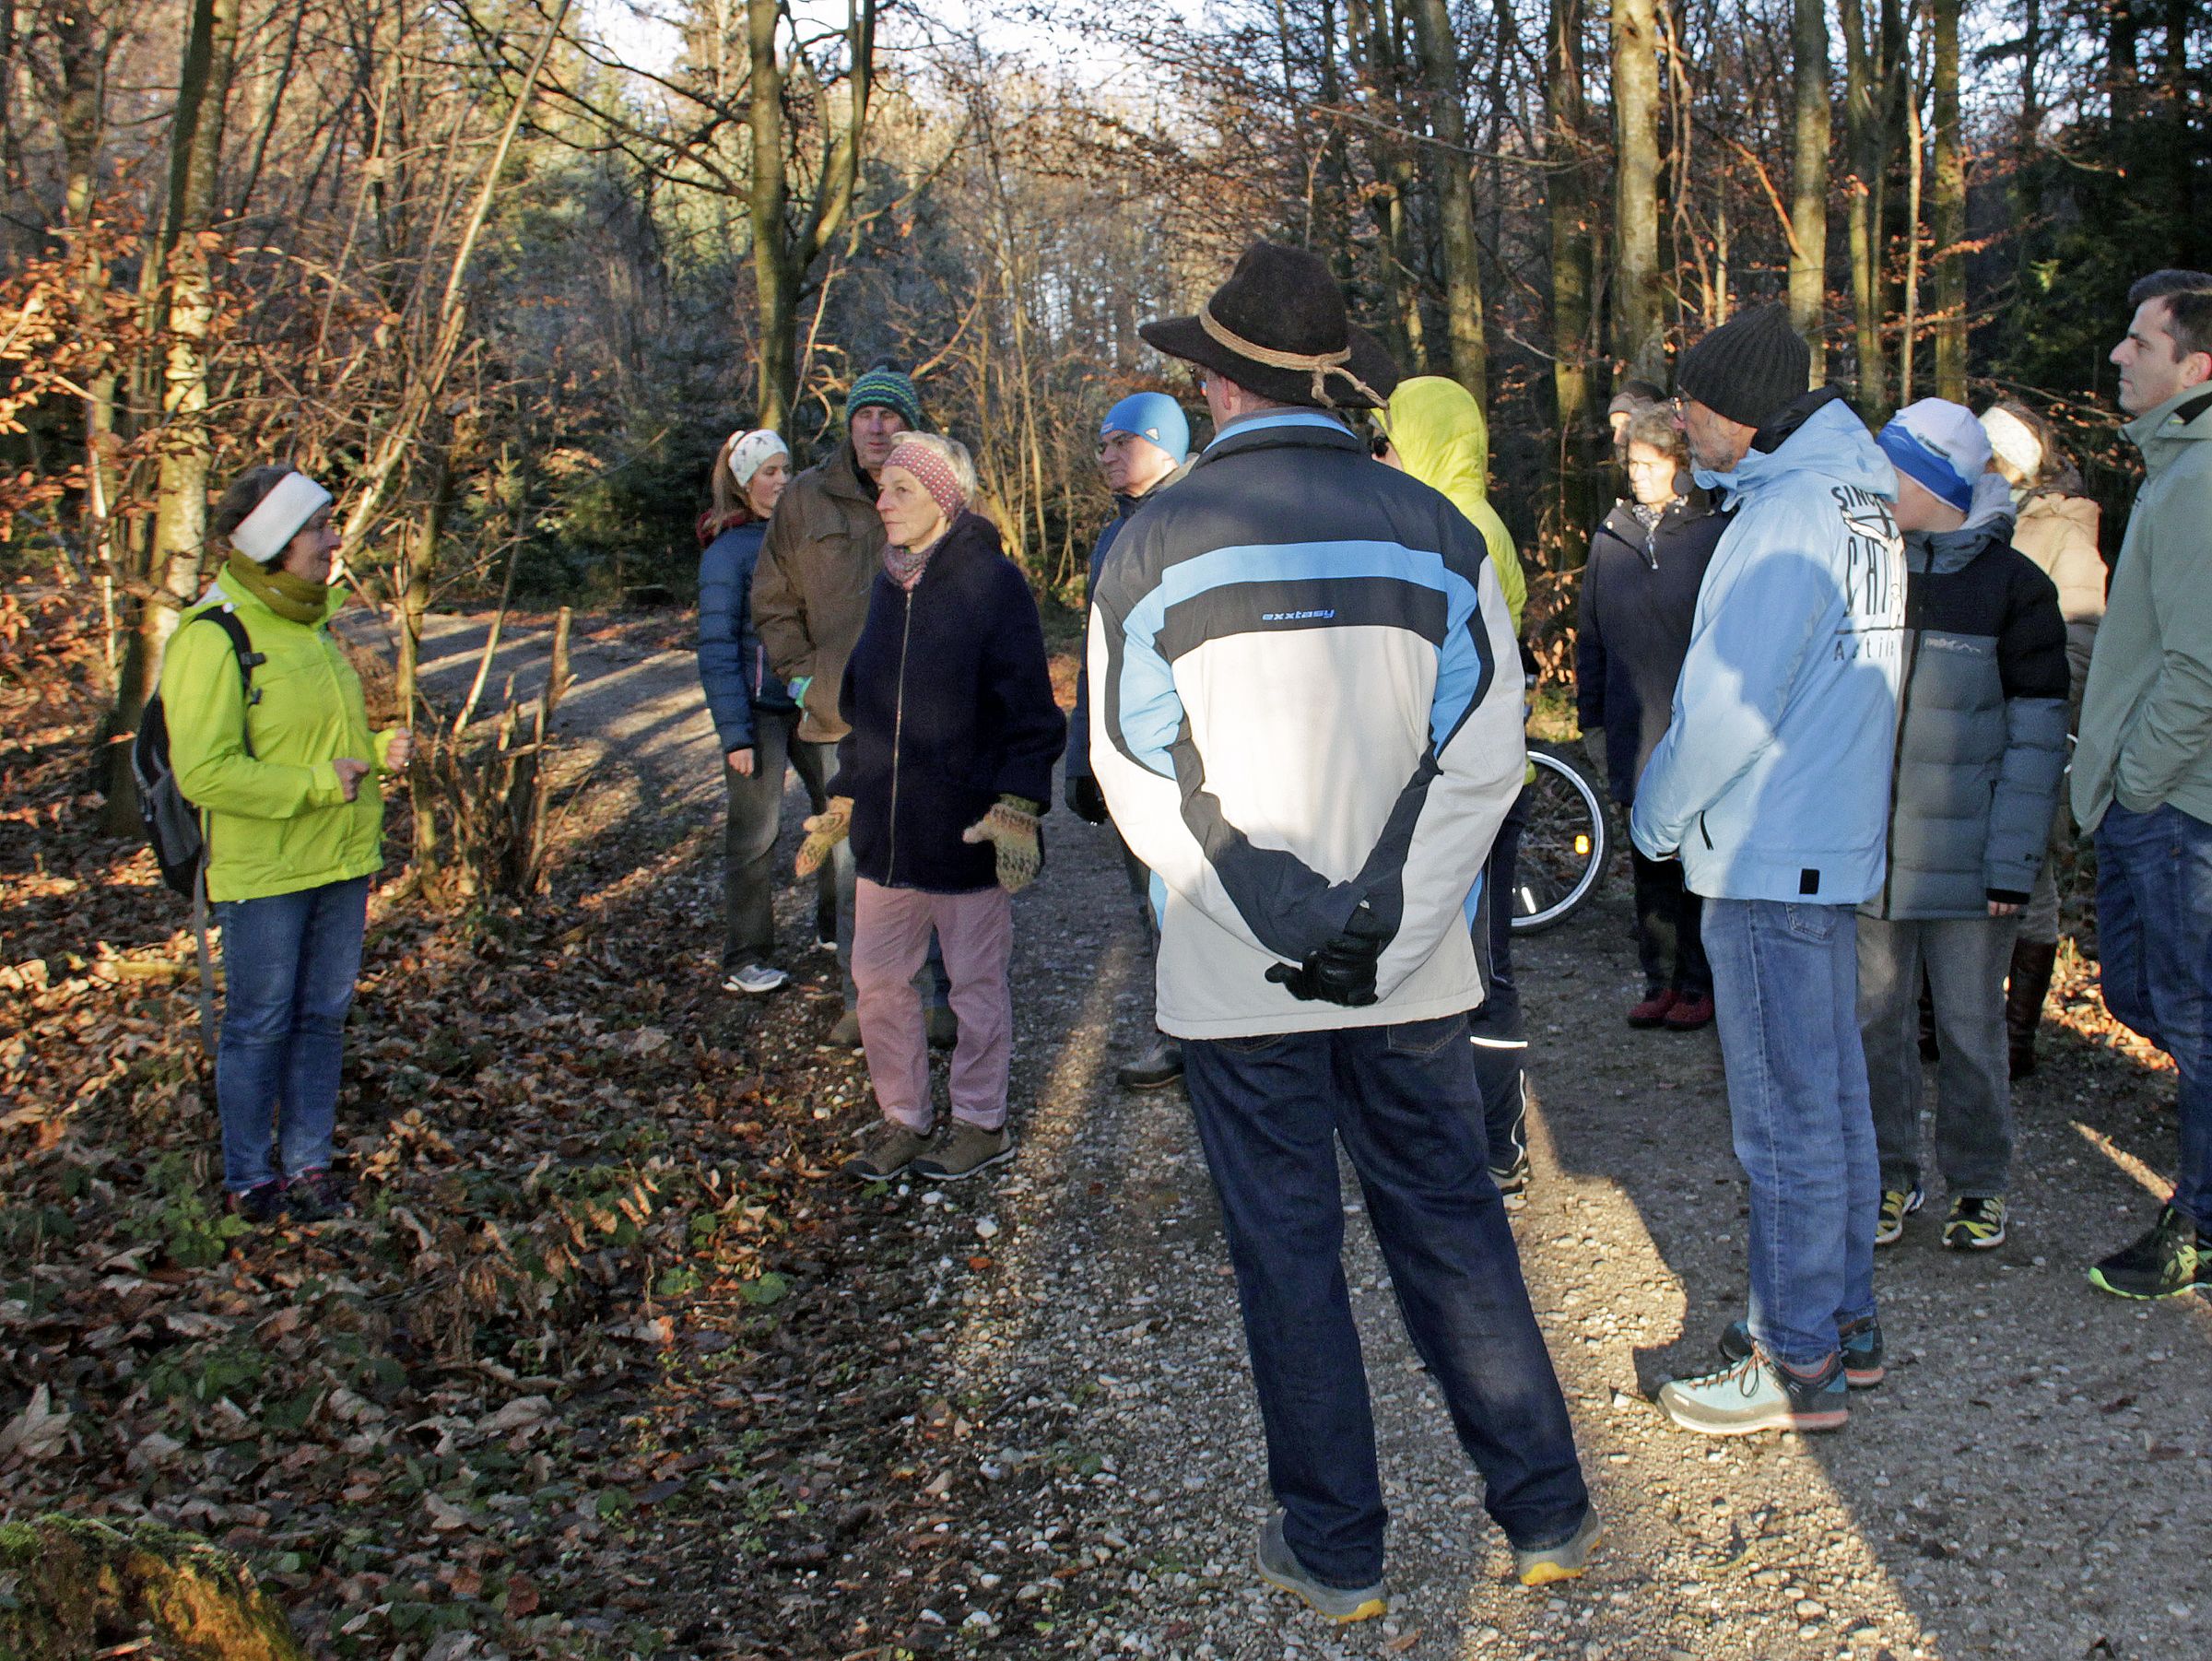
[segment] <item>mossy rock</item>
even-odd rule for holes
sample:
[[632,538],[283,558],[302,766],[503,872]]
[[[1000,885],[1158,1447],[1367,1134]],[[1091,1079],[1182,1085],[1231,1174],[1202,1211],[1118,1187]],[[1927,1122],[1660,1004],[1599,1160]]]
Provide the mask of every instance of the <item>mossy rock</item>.
[[115,1525],[75,1517],[54,1515],[0,1525],[0,1661],[73,1661],[109,1645],[151,1637],[156,1646],[148,1655],[181,1661],[307,1661],[284,1612],[261,1590],[241,1560],[196,1535],[142,1521]]

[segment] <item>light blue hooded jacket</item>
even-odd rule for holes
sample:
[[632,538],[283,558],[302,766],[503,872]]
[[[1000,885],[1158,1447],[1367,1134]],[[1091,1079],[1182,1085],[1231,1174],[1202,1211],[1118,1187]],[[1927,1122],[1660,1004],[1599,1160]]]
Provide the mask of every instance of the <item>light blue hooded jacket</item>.
[[1902,547],[1891,511],[1898,490],[1893,468],[1849,406],[1829,392],[1807,395],[1766,429],[1733,473],[1696,472],[1700,485],[1725,494],[1736,515],[1716,548],[1702,583],[1669,724],[1638,783],[1631,819],[1632,841],[1650,858],[1680,854],[1688,888],[1704,897],[1856,906],[1881,888],[1901,659],[1906,578]]

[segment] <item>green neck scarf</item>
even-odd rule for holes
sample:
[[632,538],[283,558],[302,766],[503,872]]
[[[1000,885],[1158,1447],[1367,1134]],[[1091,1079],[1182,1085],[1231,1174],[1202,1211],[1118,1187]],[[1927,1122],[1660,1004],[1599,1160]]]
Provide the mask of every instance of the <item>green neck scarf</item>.
[[278,569],[272,571],[239,550],[230,552],[224,573],[279,617],[309,627],[323,620],[328,612],[330,588]]

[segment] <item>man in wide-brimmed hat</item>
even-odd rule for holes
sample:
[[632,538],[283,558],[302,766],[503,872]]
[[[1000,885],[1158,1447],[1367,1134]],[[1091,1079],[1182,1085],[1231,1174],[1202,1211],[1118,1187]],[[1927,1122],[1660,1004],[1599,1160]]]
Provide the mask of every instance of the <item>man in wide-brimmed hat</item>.
[[1408,1331],[1441,1389],[1526,1584],[1580,1574],[1597,1532],[1563,1402],[1525,1292],[1503,1205],[1488,1173],[1466,1012],[1484,998],[1465,907],[1524,770],[1521,677],[1505,603],[1480,535],[1449,499],[1374,461],[1338,412],[1381,406],[1399,377],[1384,351],[1353,324],[1324,263],[1310,253],[1255,243],[1197,315],[1145,325],[1149,343],[1196,366],[1218,434],[1180,482],[1128,522],[1098,579],[1089,627],[1091,763],[1118,828],[1159,880],[1159,1025],[1183,1042],[1187,1087],[1223,1209],[1280,1511],[1260,1533],[1260,1574],[1343,1621],[1382,1614],[1384,1520],[1366,1383],[1340,1260],[1343,1214],[1335,1149],[1340,1137],[1358,1169]]

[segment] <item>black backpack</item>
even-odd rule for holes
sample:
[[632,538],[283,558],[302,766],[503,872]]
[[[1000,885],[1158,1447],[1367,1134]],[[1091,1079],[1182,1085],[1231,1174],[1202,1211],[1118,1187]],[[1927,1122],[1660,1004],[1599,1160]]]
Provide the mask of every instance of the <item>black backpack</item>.
[[[198,898],[206,856],[206,841],[198,809],[183,796],[173,772],[163,700],[158,690],[145,708],[132,746],[131,761],[138,806],[147,836],[167,886],[182,896]],[[220,626],[229,640],[239,667],[245,701],[250,706],[259,701],[259,693],[253,685],[253,669],[265,661],[265,655],[253,651],[243,625],[228,604],[202,611],[184,624],[206,619]],[[243,739],[247,755],[253,755],[250,735]]]

